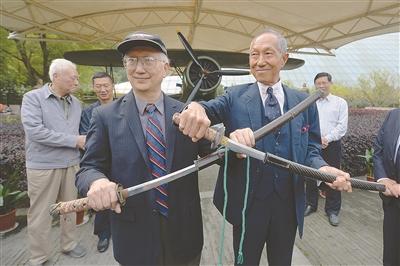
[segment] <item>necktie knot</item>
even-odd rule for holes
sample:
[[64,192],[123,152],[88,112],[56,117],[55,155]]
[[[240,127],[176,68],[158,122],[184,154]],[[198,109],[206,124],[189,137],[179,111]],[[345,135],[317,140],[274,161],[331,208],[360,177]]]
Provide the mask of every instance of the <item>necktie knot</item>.
[[151,115],[155,112],[156,108],[157,107],[153,104],[148,104],[145,109],[146,112]]

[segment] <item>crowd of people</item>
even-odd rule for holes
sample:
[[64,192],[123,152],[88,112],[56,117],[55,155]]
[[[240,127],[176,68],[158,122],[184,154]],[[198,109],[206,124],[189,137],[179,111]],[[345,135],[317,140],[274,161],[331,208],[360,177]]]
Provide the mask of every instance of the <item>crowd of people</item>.
[[[253,132],[285,113],[308,96],[304,93],[290,88],[281,83],[280,72],[288,59],[287,42],[281,34],[272,30],[266,30],[252,39],[249,51],[249,65],[256,82],[228,88],[223,95],[206,102],[191,102],[181,113],[178,127],[173,124],[172,116],[183,109],[183,104],[161,92],[161,82],[169,73],[168,51],[160,36],[142,32],[130,33],[118,46],[132,91],[120,98],[113,101],[114,80],[107,73],[95,73],[92,78],[92,86],[99,100],[82,111],[80,101],[72,95],[79,85],[77,69],[73,63],[64,59],[53,59],[48,72],[51,82],[25,94],[22,101],[21,117],[26,135],[26,162],[30,203],[28,215],[28,233],[31,265],[40,265],[49,260],[52,247],[48,241],[51,228],[51,219],[47,207],[56,202],[76,199],[78,195],[88,197],[89,206],[96,211],[94,232],[99,238],[97,250],[104,253],[112,238],[114,259],[121,265],[199,265],[203,246],[203,226],[197,172],[183,178],[129,198],[123,206],[119,201],[116,192],[117,186],[130,187],[165,175],[191,165],[197,158],[210,152],[210,144],[203,139],[209,125],[224,123],[227,136],[239,143],[286,158],[336,176],[334,183],[324,183],[308,180],[305,192],[305,178],[254,159],[247,160],[243,154],[229,156],[227,171],[228,181],[224,188],[224,167],[220,168],[214,196],[214,204],[222,214],[226,209],[226,218],[233,226],[233,248],[235,255],[235,264],[258,265],[265,245],[269,265],[291,265],[295,234],[303,235],[304,217],[317,210],[318,189],[325,189],[327,197],[325,208],[330,225],[338,226],[342,191],[351,192],[350,175],[340,170],[341,139],[347,131],[348,106],[345,100],[330,93],[332,78],[329,73],[321,72],[315,76],[314,85],[323,92],[323,97],[291,121],[260,140],[255,140]],[[399,265],[400,207],[400,157],[399,153],[400,133],[400,109],[390,112],[378,135],[375,145],[375,176],[378,182],[385,184],[387,189],[382,195],[384,211],[384,265]],[[60,216],[61,251],[69,256],[78,258],[86,255],[86,248],[77,242],[75,213]],[[251,177],[246,200],[246,166],[248,162]],[[244,219],[241,211],[246,210]]]

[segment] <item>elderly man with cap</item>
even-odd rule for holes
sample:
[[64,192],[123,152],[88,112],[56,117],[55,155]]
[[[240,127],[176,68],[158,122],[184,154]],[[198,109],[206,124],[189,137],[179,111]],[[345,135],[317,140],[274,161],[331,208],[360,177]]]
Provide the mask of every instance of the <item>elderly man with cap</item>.
[[76,184],[81,194],[88,196],[90,206],[96,210],[109,208],[113,210],[111,217],[111,232],[115,259],[122,265],[199,265],[203,242],[202,221],[197,173],[193,173],[181,179],[146,192],[128,198],[126,203],[122,208],[117,200],[116,191],[117,183],[127,188],[154,179],[192,164],[205,144],[195,144],[172,124],[172,116],[182,108],[182,104],[166,95],[161,90],[162,79],[168,75],[169,66],[166,48],[159,36],[140,32],[128,35],[116,48],[123,56],[124,67],[133,90],[115,102],[96,108],[93,112],[91,124],[87,137],[86,151],[81,162],[81,168],[77,175]]

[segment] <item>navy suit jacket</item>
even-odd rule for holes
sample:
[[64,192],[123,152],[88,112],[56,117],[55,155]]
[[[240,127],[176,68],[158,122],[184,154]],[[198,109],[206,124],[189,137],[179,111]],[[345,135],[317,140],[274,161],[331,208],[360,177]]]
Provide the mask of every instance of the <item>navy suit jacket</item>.
[[[87,136],[86,151],[81,162],[81,168],[77,175],[76,184],[81,194],[86,195],[91,183],[95,180],[105,176],[124,187],[128,187],[152,180],[144,136],[134,96],[132,92],[114,102],[94,109],[90,129]],[[129,265],[152,265],[157,264],[157,256],[160,251],[160,219],[153,209],[155,196],[152,190],[128,198],[121,214],[112,212],[111,219],[111,230],[115,258],[120,264]],[[169,194],[168,245],[177,261],[188,262],[201,252],[203,242],[202,221],[197,172],[169,184],[168,189]],[[178,129],[172,123],[172,115],[180,110],[183,104],[165,95],[164,94],[165,118],[165,134],[167,149],[167,172],[172,172],[192,164],[199,154],[200,145],[192,142],[191,139],[181,134]]]
[[[374,168],[374,174],[375,180],[382,178],[390,178],[394,180],[398,183],[400,183],[400,173],[399,169],[395,170],[394,158],[397,141],[400,133],[400,109],[394,109],[389,112],[380,129],[374,143],[374,154],[373,158]],[[396,199],[393,197],[386,197],[386,196],[382,199],[389,201]]]
[[[208,115],[213,124],[223,122],[226,127],[226,132],[228,135],[235,130],[248,127],[254,131],[262,127],[263,115],[262,111],[263,107],[257,83],[236,86],[229,88],[225,94],[204,104]],[[317,107],[314,104],[295,118],[289,124],[290,128],[292,159],[296,162],[310,166],[314,168],[319,168],[326,164],[320,155],[320,132]],[[241,224],[241,212],[242,212],[246,181],[245,174],[245,160],[236,159],[235,156],[230,156],[230,164],[228,168],[228,194],[227,219],[231,224],[236,225]],[[296,214],[300,235],[302,235],[305,203],[304,194],[304,178],[294,175],[293,180],[294,196],[296,203]],[[257,187],[262,177],[262,163],[252,159],[250,171],[250,182],[248,206],[250,205],[257,191],[268,188]],[[290,89],[284,85],[285,100],[289,110],[307,97],[305,93]],[[224,197],[223,186],[223,169],[221,168],[214,195],[214,202],[216,206],[222,214]],[[263,141],[256,141],[256,149],[263,150]]]

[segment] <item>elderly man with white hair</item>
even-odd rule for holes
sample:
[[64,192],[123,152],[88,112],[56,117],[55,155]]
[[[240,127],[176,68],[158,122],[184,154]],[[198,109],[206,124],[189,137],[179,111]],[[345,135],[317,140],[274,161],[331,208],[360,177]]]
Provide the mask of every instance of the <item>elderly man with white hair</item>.
[[[51,217],[49,213],[49,206],[58,200],[65,201],[76,199],[77,195],[75,184],[75,175],[79,168],[80,154],[78,149],[84,149],[85,141],[85,136],[79,135],[79,125],[81,113],[81,106],[79,100],[70,94],[77,89],[79,84],[79,79],[75,64],[65,59],[54,59],[51,64],[49,70],[49,75],[51,82],[42,87],[28,92],[23,97],[21,112],[21,117],[26,137],[26,166],[28,185],[28,193],[30,200],[30,207],[28,213],[28,233],[30,254],[30,265],[42,265],[48,260],[51,253],[52,245],[48,240],[51,227]],[[77,242],[76,225],[76,214],[72,213],[60,217],[61,237],[61,249],[64,254],[77,258],[86,255],[86,250]]]

